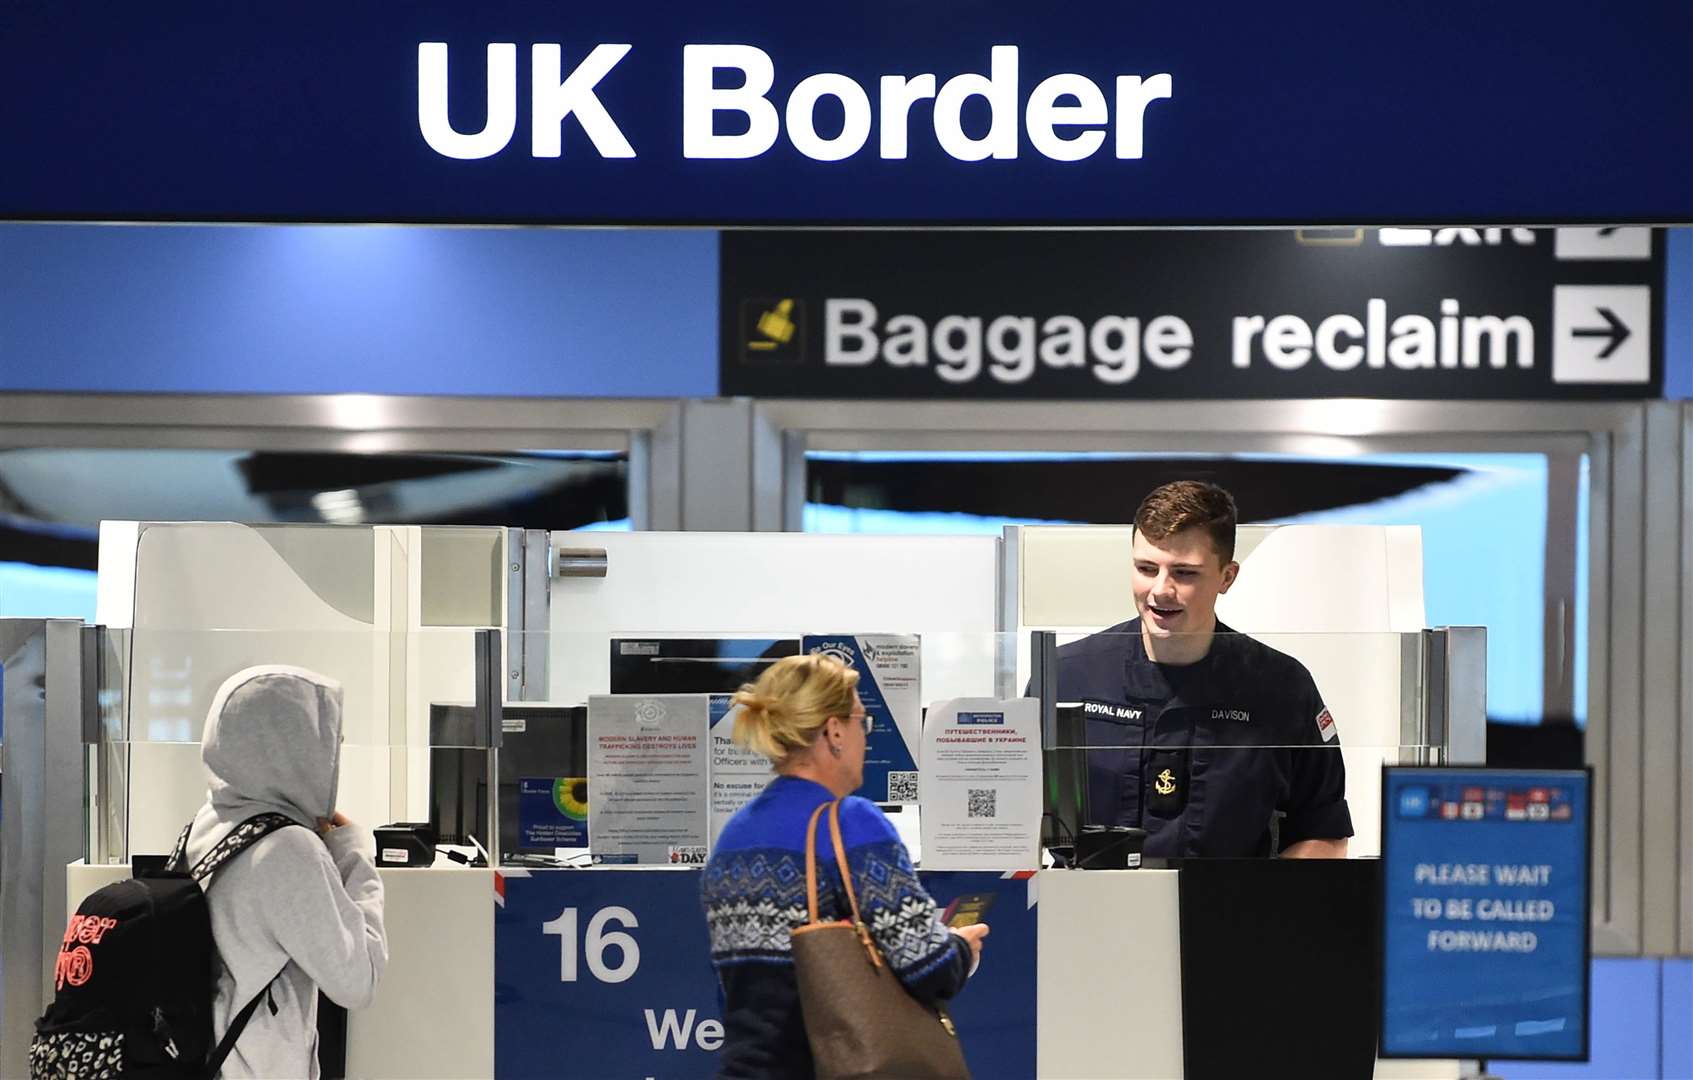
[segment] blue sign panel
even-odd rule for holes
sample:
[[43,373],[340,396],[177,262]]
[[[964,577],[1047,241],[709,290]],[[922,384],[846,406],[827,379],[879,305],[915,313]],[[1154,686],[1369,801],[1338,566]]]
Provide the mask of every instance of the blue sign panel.
[[959,926],[985,921],[990,927],[980,964],[959,996],[949,1006],[973,1077],[983,1080],[999,1077],[1016,1080],[1036,1076],[1036,954],[1037,940],[1036,879],[1026,872],[928,871],[919,876],[950,925]]
[[917,680],[919,669],[917,638],[908,636],[831,634],[803,636],[800,647],[806,654],[827,654],[859,672],[856,690],[871,726],[867,732],[861,785],[853,794],[878,802],[909,804],[919,801],[919,775],[917,759],[921,729],[921,704]]
[[190,0],[169,7],[19,0],[9,5],[0,60],[0,137],[11,151],[0,185],[0,218],[634,223],[1053,222],[1187,223],[1670,222],[1693,220],[1692,27],[1681,0],[1649,0],[1603,9],[1575,0],[1498,0],[1431,14],[1425,5],[1361,5],[1343,0],[1284,5],[973,4],[967,7],[879,0],[799,6],[760,0],[728,6],[661,0],[634,6],[492,0],[476,3],[311,0],[269,8]]
[[1588,977],[1590,776],[1582,771],[1387,768],[1384,775],[1382,826],[1384,967],[1381,1054],[1386,1057],[1527,1058],[1585,1060],[1588,1052]]
[[[707,1078],[714,1074],[724,1035],[721,996],[712,967],[696,872],[655,870],[502,871],[502,902],[495,919],[495,1072],[501,1078],[591,1077],[595,1080]],[[1029,875],[986,872],[934,872],[920,876],[953,925],[984,921],[992,927],[980,967],[951,1008],[973,1075],[983,1080],[1018,1080],[1035,1074],[1035,968],[1036,918]],[[591,1039],[560,1033],[592,1031]]]
[[665,1080],[711,1076],[724,1033],[717,980],[711,966],[697,873],[678,870],[542,870],[531,875],[503,871],[503,903],[495,918],[495,1071],[500,1078],[577,1076],[609,1080]]

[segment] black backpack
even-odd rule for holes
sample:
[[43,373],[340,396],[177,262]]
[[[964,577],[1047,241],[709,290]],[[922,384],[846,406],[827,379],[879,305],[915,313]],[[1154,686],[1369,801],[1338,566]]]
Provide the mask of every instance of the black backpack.
[[204,1080],[215,1077],[270,985],[244,1006],[219,1044],[212,1044],[212,1010],[220,968],[203,883],[218,868],[270,832],[297,823],[282,814],[263,814],[242,822],[189,871],[184,872],[188,828],[184,830],[169,861],[155,874],[109,884],[88,896],[71,917],[57,957],[54,1000],[37,1024],[30,1052],[31,1080],[97,1080],[115,1077],[189,1078]]

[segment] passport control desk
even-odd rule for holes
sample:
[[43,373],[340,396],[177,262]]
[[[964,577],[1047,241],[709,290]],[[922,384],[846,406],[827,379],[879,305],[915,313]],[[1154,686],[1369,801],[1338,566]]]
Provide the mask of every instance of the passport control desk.
[[[100,797],[92,827],[142,851],[164,850],[204,796],[196,742],[206,703],[224,675],[252,662],[292,662],[330,673],[348,688],[342,807],[361,824],[418,819],[428,811],[428,705],[500,694],[499,669],[522,676],[494,700],[578,701],[605,690],[607,642],[628,626],[659,635],[699,630],[744,637],[777,629],[893,627],[924,634],[923,699],[1014,694],[1030,679],[1030,632],[1093,629],[1118,622],[1127,563],[1125,530],[1027,528],[994,538],[813,537],[800,535],[606,534],[597,575],[561,576],[552,540],[500,530],[392,527],[268,529],[216,524],[107,523],[101,534],[101,622],[110,629],[122,687],[123,734],[101,751],[89,785]],[[347,1072],[350,1077],[708,1076],[723,1032],[694,871],[679,868],[479,869],[441,866],[385,871],[390,962],[374,1005],[349,1018]],[[926,885],[943,904],[992,896],[986,957],[955,1013],[977,1076],[1169,1077],[1189,1075],[1183,1029],[1269,1009],[1334,1018],[1333,995],[1298,1003],[1248,984],[1256,947],[1207,958],[1206,975],[1234,976],[1242,1000],[1199,1018],[1183,1005],[1193,977],[1194,934],[1182,934],[1181,871],[922,872]],[[1243,577],[1222,617],[1240,630],[1288,630],[1341,721],[1359,855],[1373,855],[1378,765],[1407,743],[1401,730],[1405,645],[1422,629],[1420,548],[1413,530],[1290,527],[1242,531]],[[1283,583],[1309,581],[1313,562],[1350,582],[1337,608],[1289,604]],[[69,904],[127,870],[98,842],[106,864],[69,869]],[[107,785],[106,758],[122,758],[127,789]],[[749,579],[765,583],[756,611],[741,602]],[[490,657],[479,626],[505,629]],[[490,578],[488,566],[515,567],[512,579]]]
[[[625,869],[502,871],[458,868],[383,870],[391,961],[373,1006],[350,1015],[346,1075],[393,1080],[492,1076],[709,1077],[721,1035],[721,1014],[699,911],[697,870]],[[1032,875],[924,872],[925,884],[944,903],[958,893],[998,892],[985,917],[994,926],[981,967],[953,1010],[976,1077],[1144,1080],[1221,1075],[1185,1066],[1184,1041],[1198,1034],[1184,1011],[1184,951],[1194,963],[1194,942],[1183,945],[1180,870],[1086,871],[1048,870]],[[1272,1063],[1297,1070],[1299,1044],[1245,1043],[1248,1013],[1281,1013],[1286,1031],[1332,1030],[1336,1040],[1373,1040],[1373,1022],[1358,1029],[1341,991],[1293,1000],[1261,989],[1277,979],[1250,950],[1209,963],[1200,989],[1213,994],[1237,987],[1231,1012],[1198,1020],[1210,1040],[1232,1040],[1269,1074]],[[128,872],[126,867],[72,866],[69,903]],[[1457,1077],[1454,1062],[1379,1062],[1375,1077]],[[1304,922],[1334,942],[1336,926],[1360,922],[1319,911]],[[1244,910],[1241,929],[1230,946],[1261,929]],[[1266,867],[1298,874],[1314,867],[1287,863]],[[1368,875],[1370,860],[1349,861]],[[1286,940],[1262,946],[1287,951]]]

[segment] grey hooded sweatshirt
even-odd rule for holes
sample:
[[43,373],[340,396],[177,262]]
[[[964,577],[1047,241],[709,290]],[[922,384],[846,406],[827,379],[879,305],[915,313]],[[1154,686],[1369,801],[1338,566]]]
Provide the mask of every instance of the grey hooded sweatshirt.
[[212,702],[202,738],[202,759],[208,774],[208,799],[192,822],[186,853],[191,866],[240,823],[261,813],[279,812],[308,828],[282,828],[263,838],[213,874],[207,893],[214,937],[222,963],[213,1013],[213,1036],[221,1040],[234,1016],[252,997],[269,990],[221,1069],[224,1078],[317,1078],[317,992],[350,1009],[369,1005],[387,961],[382,884],[374,866],[374,839],[367,829],[351,824],[319,834],[316,822],[333,816],[336,803],[342,727],[342,691],[336,682],[301,668],[273,667],[248,668],[225,681]]

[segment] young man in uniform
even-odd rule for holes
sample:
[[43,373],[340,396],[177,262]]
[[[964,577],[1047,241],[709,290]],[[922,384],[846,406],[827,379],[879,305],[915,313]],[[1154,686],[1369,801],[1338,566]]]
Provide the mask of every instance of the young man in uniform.
[[1133,547],[1133,594],[1138,617],[1059,649],[1058,700],[1081,703],[1088,744],[1088,820],[1095,824],[1140,826],[1148,831],[1145,853],[1157,856],[1211,856],[1344,857],[1352,830],[1337,729],[1308,671],[1297,660],[1231,630],[1216,619],[1216,598],[1229,590],[1241,568],[1233,559],[1237,508],[1228,492],[1213,484],[1181,480],[1150,492],[1136,511]]

